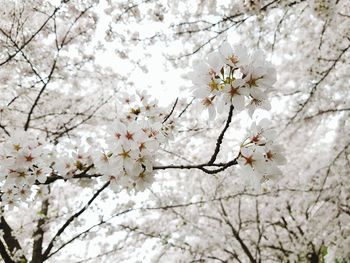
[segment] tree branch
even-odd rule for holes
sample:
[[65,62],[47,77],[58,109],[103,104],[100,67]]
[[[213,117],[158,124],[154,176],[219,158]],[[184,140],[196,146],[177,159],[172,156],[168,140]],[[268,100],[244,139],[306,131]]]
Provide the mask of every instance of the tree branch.
[[257,262],[254,258],[249,249],[240,236],[237,231],[233,226],[228,217],[228,215],[225,209],[222,201],[220,199],[220,203],[221,207],[224,217],[225,222],[228,224],[231,229],[233,235],[239,243],[241,246],[243,250],[248,257],[251,263],[255,263]]
[[[4,233],[3,238],[5,242],[10,253],[14,253],[13,252],[18,250],[22,250],[18,240],[12,235],[12,230],[10,226],[8,224],[3,216],[1,216],[0,223],[0,229],[3,230]],[[27,259],[23,256],[22,255],[21,259],[25,260]]]
[[47,216],[49,203],[48,199],[45,199],[42,204],[42,207],[40,213],[40,217],[37,224],[37,228],[33,235],[34,245],[33,243],[32,259],[31,263],[41,263],[43,262],[42,251],[42,247],[44,236],[44,231],[42,228],[45,222],[45,217]]
[[7,251],[5,246],[1,240],[0,241],[0,254],[5,263],[15,263],[10,256]]
[[[13,58],[23,49],[35,38],[46,25],[50,20],[51,18],[55,16],[55,15],[61,7],[60,5],[59,7],[55,8],[53,12],[45,21],[31,36],[28,40],[23,43],[13,54],[8,55],[8,58],[2,62],[0,62],[0,66],[4,65],[5,64],[11,60]],[[5,31],[0,31],[3,32]]]
[[173,113],[178,101],[178,99],[177,97],[172,108],[170,112],[164,119],[162,123],[164,124],[171,116]]
[[47,248],[43,254],[42,258],[45,260],[47,259],[50,252],[54,245],[54,241],[58,238],[73,221],[75,219],[79,217],[83,212],[87,210],[87,209],[91,204],[99,195],[110,183],[111,182],[107,182],[97,191],[87,203],[84,207],[70,217],[61,227],[54,236],[49,243]]
[[288,123],[287,122],[286,127],[290,125],[300,113],[312,99],[318,87],[327,77],[335,67],[336,65],[340,60],[343,55],[349,50],[350,46],[349,44],[345,49],[341,50],[340,54],[338,56],[333,62],[330,67],[326,70],[322,76],[312,87],[308,97],[303,103],[301,103],[299,108],[295,113],[290,119]]
[[224,128],[218,138],[216,143],[216,147],[212,156],[208,164],[210,164],[210,165],[214,163],[220,150],[221,145],[224,137],[225,133],[229,127],[230,123],[231,122],[233,113],[234,107],[235,106],[231,105],[229,110],[229,114]]

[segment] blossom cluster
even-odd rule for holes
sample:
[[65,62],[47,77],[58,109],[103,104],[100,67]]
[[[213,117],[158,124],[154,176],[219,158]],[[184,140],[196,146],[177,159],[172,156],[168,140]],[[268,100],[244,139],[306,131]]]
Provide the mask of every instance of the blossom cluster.
[[169,118],[165,121],[165,111],[158,107],[157,102],[144,92],[135,95],[125,94],[120,97],[122,108],[117,110],[119,118],[107,127],[107,135],[102,140],[107,147],[97,147],[97,142],[90,137],[86,142],[82,141],[76,144],[69,140],[58,144],[55,148],[30,132],[19,131],[15,132],[4,142],[0,144],[0,184],[1,200],[3,204],[8,204],[12,207],[18,200],[26,201],[31,194],[35,184],[44,184],[49,176],[58,176],[68,179],[75,177],[89,177],[92,172],[110,181],[112,189],[124,188],[142,191],[153,182],[156,156],[161,143],[166,143],[174,128],[174,121]]
[[233,48],[226,42],[221,45],[218,51],[211,53],[206,61],[194,62],[194,70],[191,74],[191,78],[195,88],[193,92],[195,98],[200,98],[202,107],[208,110],[210,119],[214,118],[217,112],[221,113],[226,105],[233,105],[235,109],[239,111],[247,108],[250,116],[254,114],[255,109],[260,108],[268,110],[272,107],[267,99],[267,94],[276,80],[276,74],[274,68],[266,62],[261,52],[256,52],[252,54],[248,54],[247,49],[242,46],[237,46]]
[[[199,62],[194,65],[194,70],[191,75],[194,86],[193,94],[196,98],[200,98],[202,107],[208,110],[210,118],[214,118],[217,112],[221,113],[225,110],[226,106],[231,105],[238,111],[247,109],[251,118],[257,108],[269,110],[271,106],[267,98],[267,94],[276,80],[274,68],[270,64],[266,62],[261,52],[256,52],[252,54],[248,53],[246,48],[242,46],[237,46],[233,48],[225,41],[218,51],[209,54],[208,59],[204,62]],[[261,183],[269,179],[275,179],[282,173],[278,166],[284,164],[283,148],[273,142],[274,136],[274,132],[270,129],[267,120],[262,120],[259,124],[253,123],[249,130],[249,134],[245,140],[241,145],[238,158],[238,162],[242,173],[256,189],[260,188]]]
[[63,147],[63,153],[60,153],[57,157],[54,163],[53,168],[57,171],[59,175],[65,178],[71,178],[75,175],[86,171],[93,166],[92,158],[89,152],[84,148],[84,144],[82,143],[75,145],[71,143],[67,143],[59,146]]
[[147,122],[138,122],[124,123],[118,120],[112,124],[108,131],[109,135],[107,140],[108,150],[99,151],[92,154],[93,161],[97,172],[103,174],[104,178],[110,181],[112,189],[117,189],[121,187],[129,189],[143,190],[153,182],[154,173],[153,168],[157,151],[159,148],[159,140],[162,135],[160,126],[151,125]]
[[116,190],[121,187],[131,190],[142,191],[152,183],[154,179],[154,172],[153,168],[156,161],[156,156],[161,143],[165,143],[170,135],[174,126],[172,121],[164,123],[165,114],[159,106],[156,100],[152,100],[150,96],[145,92],[137,92],[133,95],[124,93],[120,98],[120,103],[122,108],[118,110],[119,118],[110,125],[107,130],[108,136],[106,140],[107,147],[99,151],[95,151],[91,153],[95,169],[98,173],[103,174],[104,178],[110,181],[112,189]]
[[274,143],[275,133],[270,127],[269,129],[270,124],[265,118],[258,123],[254,122],[249,129],[249,134],[241,145],[238,161],[240,167],[243,175],[255,189],[259,190],[261,183],[270,179],[277,179],[283,172],[277,167],[287,162],[283,154],[283,147]]
[[[116,112],[118,117],[113,121],[111,125],[107,124],[106,137],[102,139],[99,147],[99,141],[91,139],[74,146],[73,142],[60,143],[54,151],[47,146],[39,139],[26,132],[15,132],[7,141],[2,144],[0,154],[1,198],[3,202],[10,203],[20,198],[24,201],[29,196],[31,188],[34,184],[44,184],[49,175],[62,177],[66,179],[94,176],[101,177],[109,181],[112,189],[125,188],[129,190],[142,191],[154,181],[156,158],[162,143],[166,143],[175,128],[175,123],[169,112],[159,107],[157,101],[152,99],[146,92],[137,92],[133,96],[129,93],[121,94]],[[206,62],[196,64],[196,69],[193,73],[193,83],[197,85],[193,93],[201,99],[201,104],[209,110],[209,115],[213,118],[217,112],[223,111],[228,105],[232,105],[237,110],[247,109],[251,117],[256,108],[271,109],[266,94],[275,81],[275,71],[264,59],[261,53],[248,54],[247,50],[243,47],[236,47],[232,49],[228,43],[224,43],[217,52],[210,54]],[[266,125],[254,123],[250,130],[250,134],[241,146],[238,162],[243,171],[247,172],[257,182],[276,177],[281,172],[277,166],[284,163],[284,159],[280,147],[272,143],[271,133]]]
[[174,127],[174,122],[170,120],[164,123],[165,113],[158,106],[157,101],[152,99],[146,92],[136,92],[136,94],[122,93],[119,98],[117,111],[118,119],[107,126],[106,138],[102,140],[105,147],[98,147],[98,143],[93,138],[88,138],[87,143],[62,145],[63,151],[54,163],[53,167],[58,174],[63,177],[68,179],[81,174],[88,177],[88,173],[94,171],[97,175],[101,175],[105,180],[110,181],[111,188],[115,190],[122,188],[130,190],[142,191],[153,182],[154,173],[153,168],[155,164],[156,154],[161,143],[165,143],[170,136]]
[[152,98],[146,91],[140,92],[136,91],[136,94],[125,93],[120,97],[119,101],[122,108],[118,110],[120,120],[125,123],[139,122],[139,121],[143,122],[146,121],[149,127],[153,125],[160,131],[157,138],[160,143],[164,143],[168,139],[173,137],[173,132],[176,130],[174,118],[168,118],[166,110],[158,106],[158,101]]
[[6,141],[1,144],[0,153],[0,173],[1,193],[2,191],[1,199],[2,203],[12,205],[17,199],[25,200],[31,193],[31,188],[36,182],[45,183],[47,177],[51,170],[50,165],[50,157],[48,149],[45,148],[44,141],[34,136],[28,132],[17,131]]
[[145,91],[142,92],[136,91],[135,94],[127,93],[122,93],[119,98],[119,102],[121,107],[118,109],[118,113],[120,113],[122,119],[129,122],[133,122],[136,119],[147,119],[152,122],[156,122],[161,120],[164,114],[158,106],[157,100],[152,99],[152,97]]

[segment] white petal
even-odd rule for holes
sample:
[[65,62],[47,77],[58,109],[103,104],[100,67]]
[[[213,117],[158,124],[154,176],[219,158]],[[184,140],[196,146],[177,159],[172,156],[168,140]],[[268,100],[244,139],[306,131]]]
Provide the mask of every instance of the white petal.
[[219,72],[223,65],[223,62],[219,53],[217,52],[213,52],[208,55],[208,64],[209,64],[211,69],[213,69],[216,73],[220,73]]
[[219,51],[223,58],[226,59],[232,55],[233,53],[232,49],[230,45],[226,40],[221,46],[220,45]]
[[204,87],[200,87],[196,89],[193,93],[193,96],[196,98],[204,98],[210,95],[210,91],[209,88],[207,88],[203,86]]
[[244,109],[244,97],[240,95],[232,97],[232,104],[236,110],[240,111]]
[[210,106],[209,108],[208,106],[208,110],[209,118],[210,120],[214,120],[216,116],[216,110],[214,106]]

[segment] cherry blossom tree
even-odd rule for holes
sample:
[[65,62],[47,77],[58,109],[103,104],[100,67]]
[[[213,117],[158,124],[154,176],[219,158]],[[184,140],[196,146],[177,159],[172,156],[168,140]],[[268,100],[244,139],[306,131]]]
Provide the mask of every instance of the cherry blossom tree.
[[[0,110],[0,254],[3,262],[274,262],[346,263],[350,258],[349,102],[350,3],[346,0],[316,0],[152,1],[68,0],[46,1],[30,0],[26,1],[0,0],[0,77],[1,83]],[[167,100],[158,96],[163,83],[169,91]],[[159,85],[150,87],[144,82],[152,76]],[[158,60],[164,65],[152,73]]]

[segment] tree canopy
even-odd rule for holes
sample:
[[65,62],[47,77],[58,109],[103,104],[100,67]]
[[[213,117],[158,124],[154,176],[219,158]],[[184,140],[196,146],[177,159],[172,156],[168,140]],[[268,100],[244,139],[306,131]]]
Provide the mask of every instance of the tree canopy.
[[350,261],[350,91],[350,2],[346,0],[139,0],[133,1],[115,0],[0,0],[0,253],[3,263],[77,262],[252,262],[345,263]]

